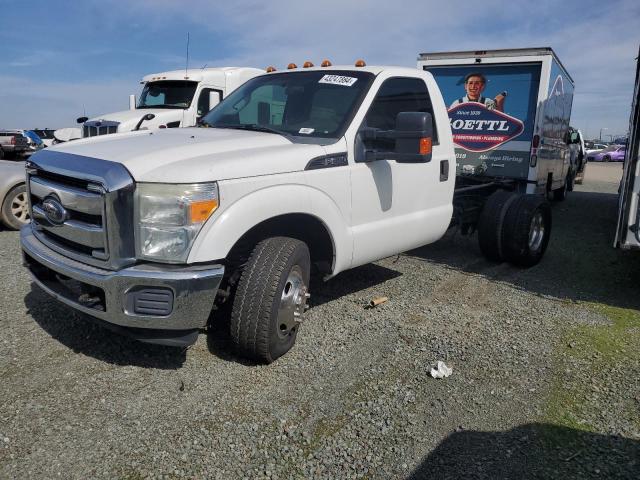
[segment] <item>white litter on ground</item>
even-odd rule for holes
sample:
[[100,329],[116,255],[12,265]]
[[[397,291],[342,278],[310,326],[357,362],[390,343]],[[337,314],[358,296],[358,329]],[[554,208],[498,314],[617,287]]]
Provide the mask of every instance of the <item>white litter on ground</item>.
[[431,368],[430,374],[432,377],[437,379],[449,377],[452,373],[453,369],[449,367],[442,361],[438,361],[435,367]]

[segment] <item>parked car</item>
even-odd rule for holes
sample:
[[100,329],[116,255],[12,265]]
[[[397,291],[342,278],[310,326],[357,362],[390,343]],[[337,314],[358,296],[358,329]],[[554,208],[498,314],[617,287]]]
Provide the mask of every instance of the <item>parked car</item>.
[[52,146],[54,143],[55,138],[54,135],[55,130],[54,129],[50,129],[44,128],[46,129],[34,129],[33,131],[41,138],[43,142],[46,147]]
[[585,142],[586,152],[587,155],[597,153],[607,148],[608,147],[606,144],[590,142]]
[[28,145],[28,149],[22,155],[26,157],[45,147],[45,145],[43,141],[34,131],[30,130],[23,130],[22,133],[27,139]]
[[21,155],[29,149],[29,141],[26,136],[23,135],[22,131],[18,130],[0,130],[0,159],[7,158],[15,158]]
[[18,229],[29,222],[30,218],[25,181],[25,162],[0,161],[0,222],[10,229]]
[[606,162],[613,161],[618,161],[623,162],[624,160],[626,150],[626,146],[615,145],[606,148],[598,153],[592,154],[587,156],[588,161]]

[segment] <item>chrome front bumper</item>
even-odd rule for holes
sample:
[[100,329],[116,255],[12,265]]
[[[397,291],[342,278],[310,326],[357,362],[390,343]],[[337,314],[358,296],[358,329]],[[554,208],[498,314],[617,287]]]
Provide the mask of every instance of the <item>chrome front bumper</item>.
[[[152,329],[173,331],[198,329],[205,326],[212,309],[215,297],[224,273],[224,266],[218,265],[170,267],[153,264],[141,264],[115,271],[94,267],[63,256],[42,243],[34,235],[30,225],[25,225],[20,234],[25,266],[29,269],[36,284],[52,296],[76,310],[117,326],[136,329]],[[162,292],[171,298],[170,308],[160,309],[158,315],[137,313],[140,301],[137,292],[144,291],[151,292],[151,298],[162,298],[163,294],[153,297],[153,292]],[[143,299],[141,304],[150,304]]]

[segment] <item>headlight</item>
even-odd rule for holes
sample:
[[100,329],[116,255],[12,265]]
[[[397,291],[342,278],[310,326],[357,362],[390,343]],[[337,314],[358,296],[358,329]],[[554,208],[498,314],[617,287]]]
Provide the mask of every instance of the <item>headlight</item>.
[[217,208],[219,203],[218,187],[216,183],[190,184],[172,184],[138,183],[136,187],[135,204],[136,252],[138,258],[171,263],[181,263],[185,262],[194,240],[204,223]]

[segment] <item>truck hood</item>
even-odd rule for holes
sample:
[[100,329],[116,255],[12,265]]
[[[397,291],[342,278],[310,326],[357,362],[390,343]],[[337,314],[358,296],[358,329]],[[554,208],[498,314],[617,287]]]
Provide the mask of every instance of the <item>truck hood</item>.
[[181,109],[137,109],[133,110],[128,110],[102,115],[89,119],[86,123],[101,122],[105,121],[114,122],[119,122],[119,132],[124,132],[133,130],[141,118],[145,115],[150,113],[155,115],[154,119],[142,123],[142,128],[157,128],[159,125],[182,120],[184,111]]
[[312,144],[297,144],[280,135],[268,133],[216,128],[177,128],[148,131],[141,131],[99,136],[57,145],[46,150],[106,160],[121,163],[127,168],[136,181],[174,183],[191,183],[274,174],[304,170],[310,159],[325,154],[323,146]]

